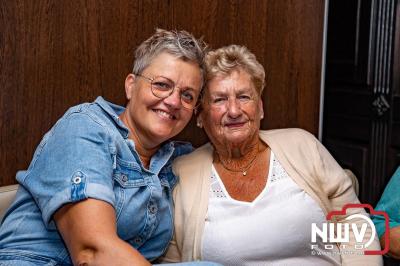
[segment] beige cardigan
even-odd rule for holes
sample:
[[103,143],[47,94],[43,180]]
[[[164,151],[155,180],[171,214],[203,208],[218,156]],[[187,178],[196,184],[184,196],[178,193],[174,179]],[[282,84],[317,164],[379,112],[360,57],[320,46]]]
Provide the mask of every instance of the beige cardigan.
[[[260,137],[271,149],[291,178],[308,194],[315,200],[326,214],[332,210],[340,210],[346,203],[359,203],[350,179],[329,153],[312,134],[300,129],[278,129],[280,130],[260,131]],[[175,229],[174,238],[171,242],[163,261],[170,262],[201,260],[201,243],[208,203],[209,191],[210,184],[209,179],[213,157],[213,147],[209,143],[197,149],[193,153],[180,157],[174,162],[173,171],[181,178],[173,193],[175,205],[175,217],[174,221]],[[342,265],[371,265],[375,266],[382,265],[382,256],[341,255]],[[375,250],[381,249],[377,237],[374,242],[369,248]],[[350,209],[346,216],[355,213],[364,213],[364,209]],[[336,220],[341,220],[346,217],[342,216]]]

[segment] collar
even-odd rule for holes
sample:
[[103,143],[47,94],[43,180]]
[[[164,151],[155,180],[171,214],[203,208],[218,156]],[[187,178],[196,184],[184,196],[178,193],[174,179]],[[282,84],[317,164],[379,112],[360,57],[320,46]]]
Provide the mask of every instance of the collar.
[[125,107],[114,104],[105,100],[103,97],[100,96],[96,98],[95,102],[106,114],[110,116],[115,123],[122,136],[126,139],[128,138],[129,132],[128,128],[124,125],[119,116],[125,109]]

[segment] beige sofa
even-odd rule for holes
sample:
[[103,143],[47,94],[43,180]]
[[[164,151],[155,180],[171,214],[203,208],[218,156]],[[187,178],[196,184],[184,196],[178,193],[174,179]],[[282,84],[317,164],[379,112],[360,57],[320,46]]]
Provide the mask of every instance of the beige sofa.
[[1,221],[6,211],[14,199],[16,195],[16,192],[18,188],[18,185],[8,185],[10,186],[6,186],[0,187],[0,221]]

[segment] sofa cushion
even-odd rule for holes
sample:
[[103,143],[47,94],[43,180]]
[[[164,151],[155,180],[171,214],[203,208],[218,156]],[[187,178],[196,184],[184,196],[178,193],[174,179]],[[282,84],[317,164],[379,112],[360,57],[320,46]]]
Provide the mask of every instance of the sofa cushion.
[[18,189],[18,185],[8,185],[10,186],[6,186],[0,187],[0,221],[1,221],[6,211],[13,201],[16,195],[17,189]]

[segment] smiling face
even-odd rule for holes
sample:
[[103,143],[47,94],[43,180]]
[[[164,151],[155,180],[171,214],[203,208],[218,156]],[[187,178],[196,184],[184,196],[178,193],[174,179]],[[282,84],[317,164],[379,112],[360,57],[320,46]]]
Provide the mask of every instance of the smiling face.
[[200,123],[203,124],[205,131],[210,139],[216,147],[221,146],[228,148],[239,147],[258,137],[258,133],[260,125],[260,121],[263,115],[262,101],[256,90],[249,74],[241,69],[238,69],[225,76],[220,75],[215,77],[208,83],[203,100],[203,109],[198,118]]
[[[180,96],[180,91],[191,90],[197,95],[199,95],[202,81],[199,66],[195,63],[181,60],[170,54],[164,52],[155,57],[147,68],[145,68],[141,74],[143,77],[132,74],[128,75],[125,82],[126,96],[129,101],[125,113],[125,119],[128,127],[142,145],[146,148],[153,148],[181,132],[190,120],[193,111],[182,106]],[[154,78],[159,76],[167,78],[175,83],[176,87],[171,95],[163,99],[154,96],[151,90],[151,82],[147,79],[142,77]]]

